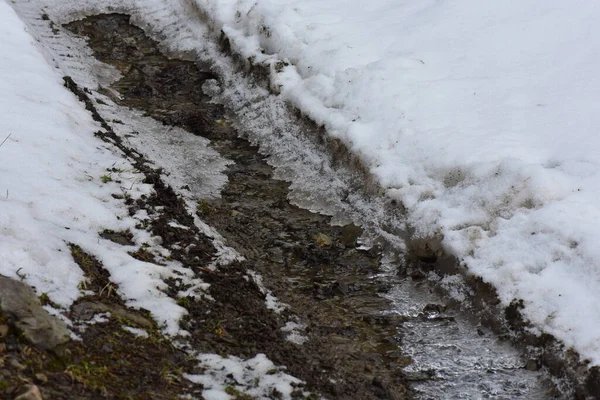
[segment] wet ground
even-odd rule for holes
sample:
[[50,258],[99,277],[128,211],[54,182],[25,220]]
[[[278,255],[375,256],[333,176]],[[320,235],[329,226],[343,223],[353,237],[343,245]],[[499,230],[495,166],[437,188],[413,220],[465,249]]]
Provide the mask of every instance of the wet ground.
[[[487,349],[487,356],[451,354],[445,356],[460,363],[449,363],[443,368],[423,361],[433,345],[455,348],[458,335],[445,341],[410,349],[426,339],[436,343],[451,331],[471,329],[457,323],[451,314],[444,315],[445,305],[424,302],[416,314],[385,312],[398,297],[380,295],[390,290],[391,280],[381,278],[381,254],[374,250],[359,250],[356,243],[362,231],[356,226],[332,227],[329,218],[295,207],[288,202],[288,183],[273,179],[273,170],[259,153],[230,126],[223,108],[210,102],[202,87],[216,78],[208,69],[190,62],[168,59],[161,55],[156,43],[148,39],[141,30],[130,25],[125,15],[104,15],[69,24],[69,29],[87,38],[98,60],[116,66],[124,76],[112,86],[122,95],[121,104],[146,111],[149,115],[167,125],[180,126],[192,133],[211,139],[213,149],[234,162],[227,170],[229,181],[218,200],[203,202],[197,213],[203,220],[217,229],[247,261],[228,268],[239,272],[234,277],[216,273],[203,278],[215,288],[210,292],[217,300],[216,319],[207,318],[205,309],[215,307],[205,303],[190,303],[191,316],[185,327],[194,333],[194,345],[201,350],[248,357],[263,351],[276,363],[287,366],[291,374],[305,380],[311,389],[332,398],[401,398],[406,395],[406,381],[413,381],[416,390],[427,394],[427,381],[447,381],[436,394],[469,398],[476,393],[497,398],[548,398],[553,395],[536,382],[535,376],[523,368],[526,364],[515,351],[508,351],[481,333],[469,344],[476,351]],[[291,309],[283,312],[284,320],[295,320],[307,325],[302,334],[310,339],[300,347],[281,339],[281,321],[265,310],[261,295],[252,302],[243,279],[248,269],[261,274],[267,287]],[[226,341],[202,327],[218,324],[228,336]],[[450,371],[461,363],[473,363],[462,367],[462,374]],[[473,386],[464,381],[470,372]],[[251,312],[254,318],[243,318]]]
[[[161,55],[155,42],[149,40],[141,30],[130,25],[126,15],[109,15],[89,18],[67,25],[68,29],[88,37],[90,46],[99,60],[118,67],[124,77],[112,86],[122,95],[121,104],[140,109],[167,125],[179,126],[194,134],[209,138],[216,151],[235,162],[226,170],[229,182],[223,190],[221,200],[203,201],[197,211],[204,221],[217,229],[246,260],[226,267],[214,273],[204,272],[201,278],[211,285],[210,294],[216,301],[185,303],[190,314],[183,327],[192,333],[191,343],[200,351],[248,358],[261,351],[277,364],[286,366],[288,373],[307,382],[307,389],[330,398],[378,398],[401,399],[406,392],[401,366],[408,362],[399,351],[395,337],[396,330],[395,317],[378,315],[389,303],[378,294],[383,289],[371,278],[379,269],[377,252],[356,250],[360,229],[354,226],[332,227],[328,218],[290,205],[287,200],[288,183],[272,179],[272,168],[266,164],[263,157],[228,124],[222,107],[210,103],[202,88],[203,82],[216,77],[190,62],[168,59]],[[277,314],[265,307],[265,296],[248,277],[249,270],[262,275],[266,286],[291,307]],[[285,322],[293,321],[306,326],[300,334],[309,340],[300,346],[286,339]],[[153,233],[164,235],[158,227]]]
[[[228,180],[217,199],[209,197],[200,202],[195,214],[218,231],[246,259],[215,270],[205,268],[216,253],[209,239],[194,226],[193,219],[177,192],[163,182],[159,171],[144,156],[144,148],[130,149],[110,127],[120,121],[107,121],[96,109],[100,104],[91,91],[80,87],[68,77],[65,84],[84,101],[105,129],[98,136],[118,147],[155,186],[156,195],[128,204],[131,214],[143,209],[154,215],[153,222],[144,228],[163,239],[164,246],[172,250],[172,255],[208,283],[213,301],[184,298],[180,302],[190,313],[183,325],[191,334],[190,342],[197,351],[249,358],[263,352],[276,364],[286,366],[288,373],[307,382],[296,396],[325,397],[331,399],[359,399],[448,398],[542,399],[559,398],[543,377],[535,360],[523,359],[515,349],[463,316],[460,311],[430,292],[421,275],[403,278],[397,276],[393,258],[358,243],[362,230],[355,225],[331,226],[331,218],[289,204],[289,183],[273,178],[274,170],[260,153],[234,129],[224,106],[211,102],[210,89],[218,80],[209,66],[165,57],[154,42],[140,29],[131,25],[127,15],[112,14],[89,17],[64,27],[86,38],[96,58],[117,68],[123,77],[111,85],[118,97],[107,87],[99,89],[120,105],[140,110],[167,126],[176,126],[211,140],[211,147],[232,162],[226,172]],[[131,351],[144,356],[129,358],[124,341],[113,344],[113,352],[106,352],[105,343],[121,329],[116,322],[137,320],[133,315],[87,330],[85,340],[94,343],[85,354],[67,363],[83,377],[71,381],[71,389],[37,381],[48,398],[69,398],[68,390],[79,390],[81,398],[170,398],[185,393],[199,393],[200,388],[181,379],[181,372],[195,373],[195,365],[167,342],[154,338],[146,351],[132,346]],[[73,257],[92,278],[98,298],[84,299],[73,308],[75,319],[87,316],[92,310],[124,308],[120,299],[101,296],[109,281],[101,266],[73,247]],[[44,368],[30,368],[11,374],[33,380]],[[113,371],[112,363],[124,354],[138,370],[129,366]],[[127,232],[101,232],[104,236],[127,244]],[[134,255],[151,262],[153,255],[141,248]],[[170,282],[172,296],[182,289],[177,282]],[[165,365],[151,362],[155,357],[165,360]],[[143,319],[128,323],[138,328]],[[175,219],[180,227],[168,224]],[[163,377],[170,383],[161,385]]]

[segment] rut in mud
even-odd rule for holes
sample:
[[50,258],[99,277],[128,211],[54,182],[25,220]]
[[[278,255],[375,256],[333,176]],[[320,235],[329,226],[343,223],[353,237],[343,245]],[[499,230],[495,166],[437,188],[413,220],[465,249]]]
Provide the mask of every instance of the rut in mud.
[[[371,398],[400,399],[407,395],[401,367],[410,361],[399,352],[396,336],[397,317],[380,315],[389,303],[378,294],[387,289],[371,278],[380,269],[378,252],[357,249],[357,239],[361,232],[356,226],[332,227],[329,218],[290,205],[287,199],[288,183],[272,179],[272,169],[260,154],[231,127],[221,106],[210,103],[210,98],[202,92],[203,83],[216,77],[191,62],[168,59],[161,54],[156,43],[146,37],[142,30],[130,25],[128,16],[113,14],[87,18],[67,25],[69,30],[89,38],[89,44],[99,60],[117,67],[124,77],[112,86],[122,95],[121,104],[146,111],[148,115],[168,125],[177,126],[210,139],[214,148],[234,162],[227,171],[229,182],[223,190],[221,199],[201,202],[198,213],[203,220],[216,228],[247,260],[223,268],[216,272],[202,271],[202,279],[211,285],[210,292],[215,302],[189,300],[181,303],[191,312],[183,327],[192,333],[191,342],[198,351],[250,357],[261,351],[277,364],[287,366],[287,372],[305,381],[308,389],[330,398],[367,399]],[[279,315],[265,307],[265,296],[252,280],[253,272],[259,273],[276,296],[291,307],[282,306]],[[289,327],[305,325],[297,335],[310,339],[301,345],[290,341]]]

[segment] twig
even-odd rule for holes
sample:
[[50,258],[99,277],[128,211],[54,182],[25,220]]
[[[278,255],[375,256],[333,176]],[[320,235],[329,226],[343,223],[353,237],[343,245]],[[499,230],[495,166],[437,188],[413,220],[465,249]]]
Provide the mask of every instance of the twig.
[[7,137],[1,142],[3,143],[0,143],[0,147],[2,147],[3,144],[8,140],[12,133],[9,133]]

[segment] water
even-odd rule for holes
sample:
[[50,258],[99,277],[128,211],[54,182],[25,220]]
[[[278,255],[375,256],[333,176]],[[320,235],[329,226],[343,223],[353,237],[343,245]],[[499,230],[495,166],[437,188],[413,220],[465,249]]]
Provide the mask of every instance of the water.
[[[500,340],[487,330],[477,327],[464,316],[455,310],[440,311],[444,307],[436,309],[432,304],[442,304],[441,299],[422,288],[415,287],[415,283],[409,277],[398,282],[385,297],[392,301],[393,308],[390,312],[403,316],[407,321],[400,327],[398,335],[404,350],[414,361],[404,369],[412,381],[412,386],[416,393],[416,398],[424,399],[526,399],[531,400],[561,398],[550,392],[550,385],[544,373],[525,369],[525,361],[517,350],[506,342]],[[427,307],[428,312],[422,312]]]

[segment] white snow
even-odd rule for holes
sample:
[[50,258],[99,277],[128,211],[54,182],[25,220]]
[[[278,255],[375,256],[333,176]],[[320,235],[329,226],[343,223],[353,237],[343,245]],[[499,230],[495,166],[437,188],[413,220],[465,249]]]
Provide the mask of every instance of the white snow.
[[248,269],[247,274],[254,282],[257,286],[261,293],[265,295],[265,304],[266,308],[271,310],[277,314],[280,314],[291,306],[280,301],[277,297],[272,294],[272,291],[266,288],[263,282],[263,277],[258,273]]
[[[163,279],[174,275],[188,277],[194,274],[170,262],[166,268],[136,260],[127,253],[131,247],[117,245],[98,236],[105,228],[117,231],[130,229],[143,242],[154,243],[148,232],[135,231],[136,218],[129,217],[123,201],[110,196],[125,192],[134,199],[151,192],[151,187],[142,183],[132,166],[93,135],[100,127],[75,97],[63,87],[61,74],[49,65],[41,50],[11,7],[4,1],[0,2],[0,137],[6,140],[0,148],[0,205],[0,274],[23,280],[34,287],[38,293],[46,293],[55,304],[67,308],[78,297],[86,293],[84,273],[73,260],[68,243],[74,243],[99,260],[111,274],[111,280],[119,286],[119,293],[130,306],[147,308],[169,334],[181,333],[177,321],[187,312],[160,290],[166,287]],[[121,184],[101,178],[111,174],[107,169],[117,168]]]
[[285,326],[281,328],[282,331],[288,333],[286,336],[286,340],[295,344],[299,345],[303,344],[309,340],[309,338],[301,333],[301,332],[305,330],[307,326],[303,323],[288,321]]
[[[245,394],[254,398],[269,398],[273,396],[284,399],[290,399],[294,388],[302,384],[300,380],[284,373],[280,367],[276,367],[264,354],[258,354],[252,358],[245,360],[232,356],[225,358],[215,354],[203,354],[198,357],[205,372],[201,375],[195,375],[183,374],[186,378],[193,382],[202,384],[205,388],[201,395],[207,400],[226,400],[235,398],[234,393]],[[279,396],[274,395],[278,392]]]
[[144,338],[148,338],[149,336],[148,332],[144,329],[136,328],[128,326],[122,326],[122,329],[128,332],[137,337]]
[[595,310],[600,294],[600,218],[598,165],[600,113],[600,57],[594,45],[600,32],[597,20],[600,4],[592,1],[573,2],[530,0],[515,2],[374,0],[367,3],[351,0],[195,0],[210,19],[215,32],[225,31],[238,54],[271,66],[272,86],[310,117],[327,128],[328,134],[341,139],[354,151],[391,196],[406,205],[410,223],[423,238],[442,234],[444,247],[464,261],[471,271],[496,286],[504,305],[516,297],[525,300],[525,315],[537,326],[565,341],[596,364],[600,364],[600,316]]
[[[496,287],[504,305],[517,297],[525,300],[524,314],[539,328],[558,337],[596,364],[600,364],[600,315],[595,311],[600,295],[600,220],[598,162],[596,158],[600,145],[595,130],[600,124],[600,57],[594,46],[600,27],[596,22],[600,4],[588,0],[573,2],[530,0],[515,2],[373,0],[367,3],[351,0],[193,0],[207,15],[215,33],[226,32],[235,50],[255,62],[271,66],[272,86],[286,99],[327,129],[328,134],[344,141],[378,179],[389,197],[400,200],[408,210],[408,220],[421,237],[443,236],[444,247],[465,262],[470,271]],[[83,274],[72,260],[65,242],[75,242],[95,255],[100,249],[95,233],[103,229],[131,228],[133,221],[114,217],[126,213],[109,194],[123,191],[115,182],[100,183],[106,168],[116,165],[126,171],[131,168],[91,136],[98,128],[75,98],[62,88],[60,77],[46,62],[31,37],[6,3],[0,1],[0,141],[9,138],[0,148],[0,200],[4,209],[0,216],[0,274],[21,277],[64,307],[79,296]],[[113,272],[125,267],[136,273],[113,276],[131,303],[167,316],[171,329],[184,311],[160,292],[164,272],[127,258],[120,249],[110,248],[101,261],[115,261]],[[143,7],[156,11],[152,18],[165,21],[182,12],[184,0],[170,0],[159,10],[156,1],[138,0],[119,2],[106,0],[92,5],[62,3],[55,6],[73,12],[76,8]],[[196,224],[221,244],[217,266],[239,258],[213,229],[197,219]],[[131,191],[138,195],[151,190],[130,176]],[[202,47],[191,34],[177,44],[182,48]],[[132,285],[140,275],[147,286]]]

